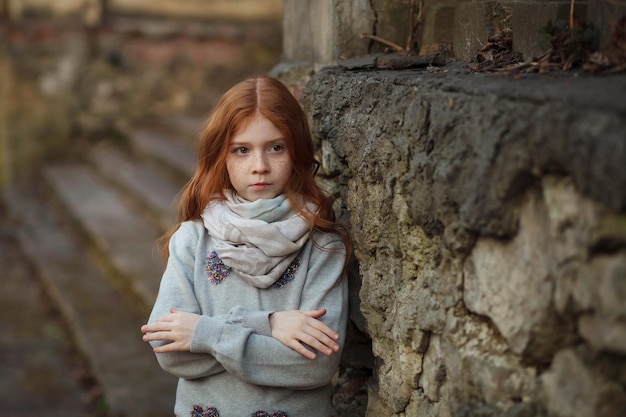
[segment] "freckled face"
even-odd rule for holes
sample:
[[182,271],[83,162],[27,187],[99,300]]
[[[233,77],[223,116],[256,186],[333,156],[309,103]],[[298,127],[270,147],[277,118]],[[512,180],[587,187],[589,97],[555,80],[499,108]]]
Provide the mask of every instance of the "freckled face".
[[250,201],[273,198],[284,192],[286,185],[292,174],[292,162],[287,147],[285,138],[272,122],[258,113],[254,118],[249,121],[245,128],[236,134],[231,140],[226,165],[230,181],[236,192],[242,197]]

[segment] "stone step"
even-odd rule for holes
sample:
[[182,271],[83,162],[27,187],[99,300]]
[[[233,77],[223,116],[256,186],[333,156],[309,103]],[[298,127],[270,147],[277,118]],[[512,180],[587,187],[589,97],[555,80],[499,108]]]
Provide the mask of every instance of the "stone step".
[[129,138],[132,145],[139,153],[159,162],[161,166],[182,180],[187,181],[193,174],[197,165],[194,145],[193,145],[195,138],[191,135],[186,139],[172,137],[177,133],[154,127],[143,127],[134,129],[130,134]]
[[125,194],[137,201],[141,208],[146,210],[163,231],[169,230],[175,223],[177,216],[178,193],[183,186],[182,182],[177,183],[156,166],[138,158],[134,158],[127,152],[109,142],[100,142],[89,153],[90,160],[97,168],[99,172],[125,192]]
[[44,176],[69,215],[95,248],[96,253],[106,266],[110,268],[111,276],[122,291],[134,296],[139,310],[148,313],[156,297],[164,265],[158,253],[155,242],[160,233],[160,229],[131,207],[113,186],[103,181],[90,166],[76,164],[55,165],[44,168]]
[[[78,346],[89,364],[94,375],[102,387],[110,415],[133,417],[148,417],[171,416],[174,402],[176,379],[162,371],[148,345],[142,342],[139,327],[146,319],[128,304],[91,259],[84,245],[77,242],[67,230],[68,222],[47,205],[38,202],[32,197],[36,193],[7,190],[2,194],[6,204],[14,217],[19,219],[18,238],[25,252],[31,259],[50,297],[59,307]],[[91,224],[106,225],[113,231],[105,232],[99,227],[89,227],[100,234],[101,244],[107,243],[114,236],[116,250],[125,249],[124,239],[129,238],[119,231],[126,223],[118,224],[116,204],[120,203],[114,198],[109,200],[106,192],[98,192],[99,185],[88,171],[78,167],[49,169],[48,173],[52,181],[68,204],[79,200],[87,209],[78,211],[77,216],[86,216]],[[130,247],[139,244],[138,239],[131,239]],[[76,191],[67,191],[70,186],[76,186]],[[155,275],[150,279],[159,280]]]
[[178,131],[184,141],[188,141],[189,140],[194,141],[198,138],[204,127],[206,120],[204,116],[191,115],[186,113],[181,113],[179,114],[173,114],[163,121],[177,131]]

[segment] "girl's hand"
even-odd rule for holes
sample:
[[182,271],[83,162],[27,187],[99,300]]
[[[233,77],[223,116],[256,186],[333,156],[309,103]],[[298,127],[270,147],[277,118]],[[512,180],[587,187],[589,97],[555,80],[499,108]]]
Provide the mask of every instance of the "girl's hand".
[[326,314],[326,309],[319,310],[301,310],[281,311],[273,313],[269,316],[272,337],[309,359],[316,359],[316,354],[305,348],[304,344],[328,356],[340,350],[340,346],[335,341],[339,339],[339,335],[318,319]]
[[172,307],[170,310],[171,314],[166,315],[158,319],[154,323],[141,326],[141,330],[144,334],[143,341],[147,342],[159,340],[172,342],[152,349],[154,352],[159,353],[182,351],[186,352],[190,351],[190,346],[193,334],[201,315],[191,313],[178,311]]

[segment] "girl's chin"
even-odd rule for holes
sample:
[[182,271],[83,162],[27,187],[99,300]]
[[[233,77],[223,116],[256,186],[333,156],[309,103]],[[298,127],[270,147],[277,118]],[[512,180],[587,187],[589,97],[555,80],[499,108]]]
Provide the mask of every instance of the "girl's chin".
[[247,192],[249,193],[243,193],[245,194],[238,193],[238,195],[248,201],[252,202],[263,199],[272,199],[280,195],[282,193],[266,192],[251,192],[253,193]]

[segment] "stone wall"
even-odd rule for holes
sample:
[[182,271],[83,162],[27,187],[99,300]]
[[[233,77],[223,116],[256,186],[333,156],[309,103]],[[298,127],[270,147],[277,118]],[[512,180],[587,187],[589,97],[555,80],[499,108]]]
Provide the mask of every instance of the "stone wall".
[[320,182],[338,198],[336,208],[350,228],[354,241],[358,272],[353,274],[352,320],[371,338],[375,363],[368,387],[367,417],[404,416],[558,416],[563,417],[622,416],[626,406],[626,108],[626,77],[549,76],[518,79],[469,73],[461,66],[450,65],[440,70],[368,71],[329,67],[313,75],[304,92],[303,101],[309,114],[322,165]]
[[[489,37],[505,28],[511,28],[513,36],[513,49],[521,54],[524,60],[531,60],[546,49],[546,38],[541,32],[548,22],[570,21],[570,10],[577,25],[590,24],[594,26],[597,36],[595,48],[602,49],[608,43],[611,31],[621,16],[626,15],[626,4],[615,0],[375,0],[284,0],[284,51],[283,65],[318,69],[322,66],[336,63],[340,59],[393,50],[387,45],[362,35],[374,35],[398,46],[425,55],[439,54],[460,61],[474,61],[479,49],[487,43]],[[411,21],[416,29],[412,34]],[[411,18],[411,4],[413,4],[413,18]]]
[[[625,137],[624,77],[594,78],[580,71],[543,76],[518,74],[500,77],[476,73],[478,56],[494,34],[511,33],[513,53],[528,64],[546,49],[551,40],[540,31],[549,23],[572,20],[577,27],[593,26],[593,50],[606,50],[619,19],[626,15],[626,5],[612,0],[341,0],[316,1],[284,0],[283,60],[273,71],[302,99],[310,116],[323,166],[320,183],[338,198],[337,209],[350,228],[355,242],[355,265],[350,277],[353,325],[335,400],[341,416],[618,416],[625,407],[625,254]],[[435,66],[417,56],[410,63],[424,70],[380,71],[399,57],[413,54],[441,58]],[[363,408],[359,385],[369,373],[368,406]],[[370,341],[374,360],[367,356]]]

